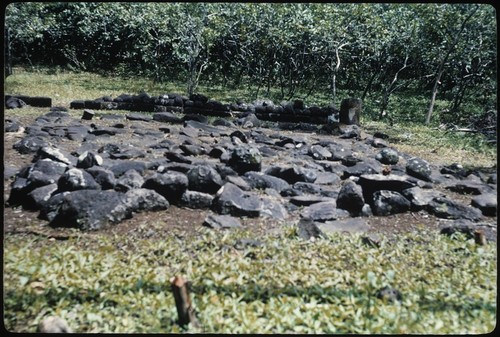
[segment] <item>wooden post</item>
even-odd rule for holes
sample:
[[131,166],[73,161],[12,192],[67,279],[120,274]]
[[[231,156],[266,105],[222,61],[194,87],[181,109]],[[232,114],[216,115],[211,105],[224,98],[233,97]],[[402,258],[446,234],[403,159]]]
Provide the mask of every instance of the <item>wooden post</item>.
[[170,279],[172,292],[173,292],[177,310],[178,314],[178,321],[179,325],[184,326],[190,323],[195,327],[199,327],[199,324],[196,318],[193,306],[192,305],[188,289],[188,282],[181,276],[176,276]]

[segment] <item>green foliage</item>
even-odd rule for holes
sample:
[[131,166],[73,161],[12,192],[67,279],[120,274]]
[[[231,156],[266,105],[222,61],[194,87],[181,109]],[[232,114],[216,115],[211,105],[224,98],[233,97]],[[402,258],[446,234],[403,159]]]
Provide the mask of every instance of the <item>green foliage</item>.
[[[253,97],[276,95],[277,100],[308,97],[321,93],[338,105],[338,91],[353,96],[376,99],[376,116],[391,108],[393,94],[418,91],[427,98],[428,107],[432,86],[445,56],[438,99],[445,101],[448,109],[461,121],[461,115],[471,113],[463,106],[469,102],[475,106],[474,115],[496,107],[496,24],[494,7],[483,4],[410,4],[230,3],[11,3],[6,9],[6,26],[10,31],[10,45],[15,64],[58,65],[77,70],[119,72],[123,74],[146,76],[160,82],[183,80],[189,94],[201,85],[230,87],[254,92]],[[474,15],[462,29],[463,20],[474,11]],[[426,108],[420,112],[422,122]]]
[[[22,332],[33,332],[39,320],[45,315],[56,314],[67,320],[76,332],[117,332],[160,333],[182,332],[235,333],[432,333],[440,334],[487,333],[494,329],[496,322],[497,253],[495,244],[480,247],[460,234],[450,238],[429,232],[400,236],[392,240],[383,240],[381,248],[372,248],[363,244],[359,235],[334,234],[325,239],[308,242],[294,238],[292,227],[289,234],[260,238],[265,245],[237,250],[234,245],[239,238],[253,236],[248,231],[219,232],[202,229],[197,237],[188,239],[179,233],[160,240],[132,240],[124,236],[94,235],[80,235],[64,243],[6,235],[4,243],[4,321],[8,330]],[[191,281],[192,299],[202,327],[184,330],[177,325],[174,299],[169,287],[169,278],[181,274]],[[376,290],[385,286],[395,287],[403,294],[403,301],[394,303],[375,298]]]

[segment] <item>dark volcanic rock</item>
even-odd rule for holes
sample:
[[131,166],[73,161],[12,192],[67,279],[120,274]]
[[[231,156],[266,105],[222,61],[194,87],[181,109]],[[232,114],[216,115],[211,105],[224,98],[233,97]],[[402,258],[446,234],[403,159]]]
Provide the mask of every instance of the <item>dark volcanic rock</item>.
[[410,202],[399,193],[394,191],[382,190],[374,193],[373,198],[373,214],[381,216],[407,212],[410,208]]
[[152,190],[148,189],[139,188],[135,188],[128,191],[124,194],[123,202],[127,209],[134,212],[151,211],[165,210],[169,207],[169,203],[164,197]]
[[30,167],[26,176],[28,185],[31,187],[37,187],[46,185],[56,183],[61,175],[65,172],[68,167],[66,164],[48,159],[43,159],[37,161]]
[[221,177],[217,171],[212,166],[204,165],[200,165],[192,167],[187,173],[187,177],[189,181],[189,189],[195,191],[206,192],[204,193],[214,194],[221,188],[224,183]]
[[53,183],[53,184],[46,185],[35,189],[27,194],[23,201],[23,207],[27,209],[36,210],[42,208],[45,204],[51,197],[58,188],[57,184]]
[[100,185],[95,181],[91,174],[81,169],[75,168],[71,168],[64,173],[59,179],[57,183],[59,191],[72,191],[84,189],[100,189]]
[[320,202],[307,207],[302,211],[301,216],[304,218],[308,218],[314,221],[322,221],[335,220],[345,218],[350,216],[348,211],[341,209],[337,208],[335,202]]
[[302,195],[298,196],[293,196],[290,198],[290,202],[295,205],[298,206],[309,206],[316,203],[323,202],[335,202],[335,199],[330,198],[326,197],[310,195]]
[[297,226],[297,236],[305,240],[310,240],[308,239],[315,238],[326,237],[326,235],[322,232],[314,221],[309,218],[301,218]]
[[285,219],[288,215],[284,207],[278,202],[265,198],[261,198],[254,194],[248,192],[244,192],[234,184],[226,183],[218,192],[213,202],[212,208],[217,212],[221,214],[229,214],[237,216],[259,217],[259,216],[275,218],[276,219]]
[[354,215],[360,213],[365,203],[361,186],[357,184],[352,181],[347,181],[342,187],[339,192],[336,203],[338,208],[344,209],[348,211]]
[[172,113],[168,112],[159,112],[153,114],[153,120],[156,121],[166,123],[178,124],[182,124],[183,120]]
[[241,223],[238,219],[228,215],[219,215],[209,214],[205,219],[203,225],[211,228],[218,229],[234,228],[238,228],[242,227]]
[[35,156],[34,161],[41,159],[47,158],[56,161],[61,162],[68,165],[76,165],[77,159],[72,156],[64,151],[54,147],[49,146],[45,146],[40,148],[37,152]]
[[366,202],[371,203],[373,198],[373,194],[377,191],[383,190],[387,190],[394,191],[400,193],[404,190],[415,186],[416,184],[408,179],[408,177],[391,174],[387,175],[379,174],[366,174],[360,176],[357,184],[361,186],[363,191],[363,195]]
[[214,197],[210,194],[197,191],[186,190],[183,194],[181,198],[181,204],[189,208],[196,209],[200,209],[209,208],[212,204]]
[[85,169],[94,166],[101,166],[103,162],[103,161],[102,157],[93,152],[86,151],[83,153],[78,157],[76,167]]
[[416,211],[422,210],[427,207],[432,200],[437,197],[446,197],[443,193],[433,190],[425,190],[419,187],[412,187],[402,191],[402,195],[411,202],[411,210]]
[[127,171],[116,180],[114,190],[122,192],[126,192],[130,190],[135,189],[141,188],[144,182],[144,179],[136,170],[132,169]]
[[487,185],[483,183],[475,181],[464,180],[450,185],[446,187],[446,189],[462,194],[470,194],[477,195],[481,194],[485,192],[490,192],[492,189]]
[[158,193],[163,196],[172,204],[179,204],[181,197],[188,187],[189,182],[186,175],[178,172],[172,171],[168,171],[162,174],[157,173],[152,176],[145,181],[142,187],[155,190]]
[[100,185],[102,190],[110,189],[114,189],[116,182],[115,174],[111,171],[98,166],[94,166],[92,167],[87,169],[86,171],[91,174],[96,182]]
[[431,175],[432,171],[428,162],[420,158],[414,157],[410,158],[407,162],[406,168],[406,172],[410,175],[420,179],[423,180],[427,181],[432,182]]
[[467,219],[472,221],[476,221],[480,219],[482,215],[481,211],[475,207],[466,206],[452,200],[442,197],[437,197],[430,202],[426,208],[428,212],[440,218],[451,219]]
[[383,164],[392,165],[397,164],[399,160],[399,155],[395,150],[388,148],[383,148],[375,157],[375,159],[379,161]]
[[481,210],[482,214],[486,216],[496,216],[497,214],[497,195],[495,194],[487,193],[489,194],[484,194],[474,197],[471,202],[471,205]]
[[317,175],[315,170],[307,169],[294,165],[290,167],[286,167],[274,166],[265,172],[270,175],[276,176],[286,181],[290,184],[294,184],[297,182],[304,182],[313,183],[317,179]]
[[133,169],[140,173],[142,175],[146,169],[147,168],[146,163],[142,162],[134,161],[124,161],[117,164],[113,165],[109,168],[114,174],[117,179],[119,177],[127,171],[131,169]]
[[58,206],[50,225],[56,227],[76,227],[82,230],[97,230],[111,224],[117,223],[131,216],[132,210],[127,207],[123,202],[124,194],[113,191],[83,190],[78,190],[66,194],[61,197],[58,194],[49,199],[48,204],[55,197],[60,198]]
[[248,184],[252,189],[262,189],[271,188],[279,192],[291,186],[284,180],[273,176],[271,176],[260,172],[250,171],[244,174],[243,177]]
[[37,152],[40,148],[45,147],[48,145],[47,141],[44,137],[38,136],[27,136],[22,139],[14,144],[13,147],[16,150],[20,153],[23,154],[33,153]]
[[260,152],[257,148],[246,145],[240,145],[233,150],[231,157],[228,163],[230,167],[234,169],[237,173],[242,174],[249,171],[260,171],[261,169],[262,156]]

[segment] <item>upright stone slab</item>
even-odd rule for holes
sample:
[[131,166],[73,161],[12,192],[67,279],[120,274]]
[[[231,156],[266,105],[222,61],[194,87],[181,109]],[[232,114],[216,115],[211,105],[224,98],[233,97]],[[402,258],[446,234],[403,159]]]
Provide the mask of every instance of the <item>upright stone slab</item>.
[[362,100],[357,98],[350,98],[342,100],[341,105],[339,119],[340,123],[350,125],[359,125],[362,107]]

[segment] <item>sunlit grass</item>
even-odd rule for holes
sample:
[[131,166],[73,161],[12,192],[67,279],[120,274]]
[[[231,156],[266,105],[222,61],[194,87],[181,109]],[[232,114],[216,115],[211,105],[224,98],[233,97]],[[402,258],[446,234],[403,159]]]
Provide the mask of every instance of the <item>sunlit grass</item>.
[[[291,230],[280,236],[266,236],[258,238],[264,245],[237,250],[234,243],[241,237],[252,237],[252,233],[241,230],[224,234],[206,229],[195,239],[180,239],[173,235],[165,240],[135,240],[136,250],[125,250],[116,248],[127,245],[129,238],[121,236],[83,236],[63,242],[7,236],[4,245],[4,321],[8,330],[22,332],[33,332],[42,316],[54,314],[63,317],[76,332],[112,332],[167,333],[185,331],[177,325],[174,299],[169,286],[169,277],[181,274],[191,281],[192,299],[202,328],[189,327],[187,332],[232,333],[410,333],[440,334],[487,333],[494,329],[496,322],[497,249],[495,244],[480,247],[460,234],[452,238],[427,232],[399,236],[396,242],[383,241],[381,248],[371,248],[363,244],[359,235],[332,234],[326,239],[308,242],[294,238]],[[398,289],[403,295],[402,302],[387,302],[375,297],[376,290],[388,286]]]

